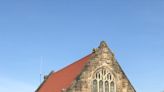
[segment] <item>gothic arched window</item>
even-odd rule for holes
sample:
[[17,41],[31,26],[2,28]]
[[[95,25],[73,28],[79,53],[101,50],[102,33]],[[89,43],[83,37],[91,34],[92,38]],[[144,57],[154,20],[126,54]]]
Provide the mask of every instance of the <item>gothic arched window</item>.
[[115,91],[114,78],[111,74],[108,69],[105,68],[101,68],[99,69],[95,72],[93,76],[92,87],[92,92],[117,92]]

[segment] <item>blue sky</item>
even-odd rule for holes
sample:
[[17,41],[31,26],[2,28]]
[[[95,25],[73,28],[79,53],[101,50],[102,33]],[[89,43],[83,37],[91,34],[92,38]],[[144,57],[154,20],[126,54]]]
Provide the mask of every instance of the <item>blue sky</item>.
[[138,92],[161,92],[164,88],[164,24],[164,0],[0,0],[0,92],[33,92],[40,85],[40,77],[39,79],[41,57],[43,58],[42,71],[43,74],[48,74],[52,70],[56,71],[92,52],[92,48],[97,48],[101,40],[105,40],[109,45],[109,46],[115,54],[116,58],[137,91]]

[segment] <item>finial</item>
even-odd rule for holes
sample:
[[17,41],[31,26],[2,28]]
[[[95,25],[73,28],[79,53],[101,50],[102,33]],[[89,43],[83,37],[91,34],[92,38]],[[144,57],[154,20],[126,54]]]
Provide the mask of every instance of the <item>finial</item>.
[[108,47],[105,41],[101,41],[100,44],[99,48]]
[[112,59],[113,55],[112,51],[110,50],[106,42],[105,41],[101,41],[99,47],[98,48],[93,50],[98,57],[102,59]]
[[108,52],[112,53],[110,49],[105,41],[101,41],[100,44],[99,49],[100,49],[104,52]]

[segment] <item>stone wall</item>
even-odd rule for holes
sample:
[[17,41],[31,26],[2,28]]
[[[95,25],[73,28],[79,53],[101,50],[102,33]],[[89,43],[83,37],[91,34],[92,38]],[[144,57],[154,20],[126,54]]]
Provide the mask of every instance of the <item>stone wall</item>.
[[101,42],[99,47],[93,50],[94,55],[90,60],[85,66],[83,70],[79,76],[74,80],[72,84],[69,88],[61,90],[63,91],[61,92],[93,92],[92,87],[93,80],[93,76],[98,70],[103,68],[108,70],[114,78],[113,80],[115,84],[115,92],[136,92],[135,90],[126,76],[116,60],[113,53],[111,51],[108,47],[106,43],[104,42],[105,41]]

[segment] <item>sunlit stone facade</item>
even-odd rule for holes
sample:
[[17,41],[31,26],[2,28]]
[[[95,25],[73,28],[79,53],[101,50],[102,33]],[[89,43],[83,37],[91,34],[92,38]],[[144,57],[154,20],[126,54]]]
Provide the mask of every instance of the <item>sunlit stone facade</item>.
[[99,47],[95,49],[93,49],[93,53],[95,54],[85,66],[84,68],[78,77],[74,80],[72,84],[69,88],[61,90],[64,92],[136,92],[132,85],[128,79],[118,63],[115,58],[114,55],[108,47],[106,43],[103,41],[102,40]]

